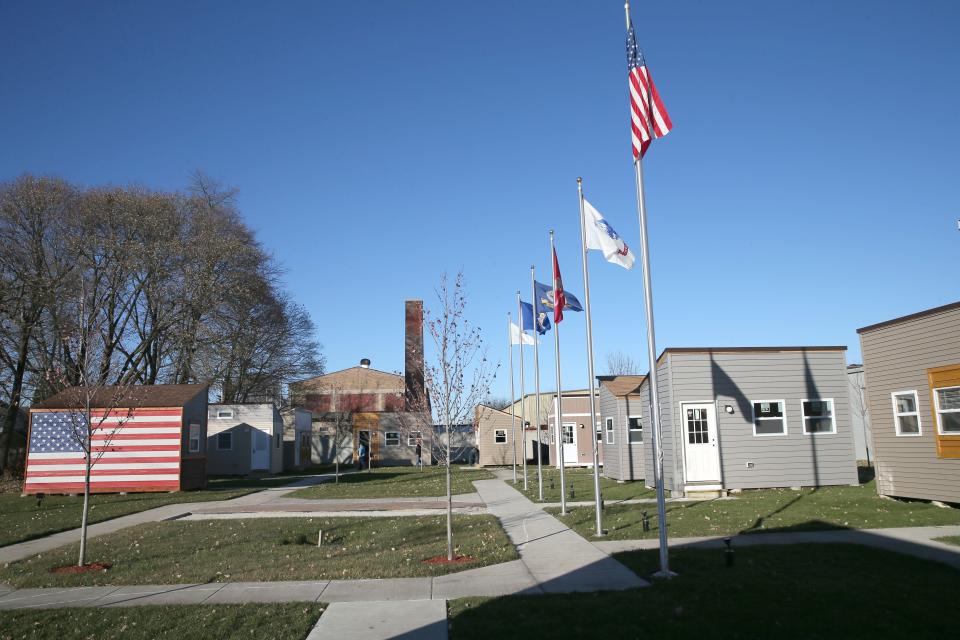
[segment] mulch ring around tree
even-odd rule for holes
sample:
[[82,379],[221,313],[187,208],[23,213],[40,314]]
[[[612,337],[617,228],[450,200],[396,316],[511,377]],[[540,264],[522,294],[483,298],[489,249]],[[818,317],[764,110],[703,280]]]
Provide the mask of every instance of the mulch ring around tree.
[[422,560],[422,563],[434,565],[443,565],[447,564],[454,565],[467,564],[478,561],[475,557],[463,555],[456,555],[453,560],[448,560],[447,555],[441,555]]
[[111,563],[96,562],[85,564],[86,565],[71,565],[52,568],[50,569],[50,573],[59,574],[79,574],[106,571],[112,567]]

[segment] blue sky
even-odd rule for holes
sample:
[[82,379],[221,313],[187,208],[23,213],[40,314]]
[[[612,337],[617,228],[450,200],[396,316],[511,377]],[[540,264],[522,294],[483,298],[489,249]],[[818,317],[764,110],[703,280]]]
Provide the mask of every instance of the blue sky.
[[[287,270],[287,287],[311,310],[332,371],[370,356],[376,369],[399,370],[403,365],[403,300],[420,297],[430,306],[440,272],[465,270],[473,319],[483,327],[493,358],[506,361],[506,317],[519,287],[528,299],[530,263],[547,276],[550,227],[555,229],[566,288],[582,295],[576,177],[583,176],[588,197],[633,247],[639,237],[629,148],[623,13],[621,2],[552,2],[156,2],[4,2],[0,13],[0,180],[28,172],[57,175],[84,185],[138,183],[160,189],[182,188],[196,168],[240,189],[239,204],[249,224]],[[675,127],[671,135],[655,143],[645,160],[658,347],[847,344],[849,361],[860,361],[856,327],[957,300],[959,136],[959,10],[957,2],[677,2],[633,3],[638,37]],[[622,350],[645,364],[641,274],[604,263],[596,253],[590,257],[598,374],[608,351]],[[587,385],[583,315],[570,313],[561,327],[564,387]],[[545,388],[552,387],[552,337],[541,353]],[[505,365],[492,391],[508,395]]]

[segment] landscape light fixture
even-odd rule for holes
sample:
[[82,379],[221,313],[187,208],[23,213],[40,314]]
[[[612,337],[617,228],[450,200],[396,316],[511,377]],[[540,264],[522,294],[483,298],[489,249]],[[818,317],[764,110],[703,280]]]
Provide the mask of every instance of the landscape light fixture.
[[734,413],[734,409],[732,405],[725,405],[724,409],[727,414],[732,414]]

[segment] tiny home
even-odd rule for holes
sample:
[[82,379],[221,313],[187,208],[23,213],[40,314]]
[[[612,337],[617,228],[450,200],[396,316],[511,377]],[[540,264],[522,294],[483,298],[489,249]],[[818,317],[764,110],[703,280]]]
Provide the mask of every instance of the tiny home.
[[[559,468],[560,460],[557,449],[557,441],[563,440],[563,463],[565,467],[592,467],[594,442],[600,438],[601,413],[598,401],[594,402],[597,422],[591,427],[589,389],[562,391],[560,400],[562,413],[561,428],[557,426],[556,415],[558,406],[556,395],[552,394],[552,402],[547,419],[550,436],[550,459],[553,465]],[[602,449],[597,452],[601,465],[603,465]]]
[[646,377],[641,375],[619,375],[615,376],[598,376],[599,388],[599,405],[601,427],[599,436],[603,454],[603,475],[608,478],[621,481],[632,481],[641,480],[646,477],[645,468],[643,419],[641,389]]
[[208,454],[207,471],[209,475],[246,475],[254,472],[277,473],[283,471],[283,440],[284,424],[281,414],[272,402],[252,404],[209,404],[208,423]]
[[[83,491],[86,459],[84,442],[89,429],[91,437],[91,491],[95,493],[173,491],[202,488],[206,486],[207,387],[202,385],[147,385],[134,387],[68,388],[30,409],[24,493],[75,493]],[[90,397],[91,419],[87,424],[84,408]]]
[[[657,361],[665,489],[676,495],[744,489],[858,484],[858,478],[851,425],[845,355],[846,346],[803,346],[799,347],[670,348],[663,351]],[[641,423],[649,426],[649,378],[640,385]],[[653,446],[644,446],[645,484],[654,486]]]
[[882,495],[960,503],[960,302],[942,306],[858,329],[862,348],[876,471],[877,490]]
[[484,466],[505,466],[523,462],[523,426],[518,416],[513,415],[508,411],[500,410],[480,403],[475,410],[476,437],[479,454],[479,465]]

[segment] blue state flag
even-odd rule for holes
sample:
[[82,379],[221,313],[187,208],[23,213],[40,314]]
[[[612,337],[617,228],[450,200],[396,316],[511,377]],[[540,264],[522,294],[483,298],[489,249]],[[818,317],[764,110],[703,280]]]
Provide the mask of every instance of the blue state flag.
[[530,330],[535,330],[542,335],[552,327],[549,319],[549,315],[546,310],[538,311],[535,319],[533,305],[525,302],[521,302],[522,329],[525,331]]
[[[553,287],[539,282],[535,282],[535,288],[537,311],[538,315],[541,310],[548,310],[552,312],[555,306]],[[564,289],[563,291],[566,302],[563,310],[582,311],[582,306],[577,298],[568,291]]]

